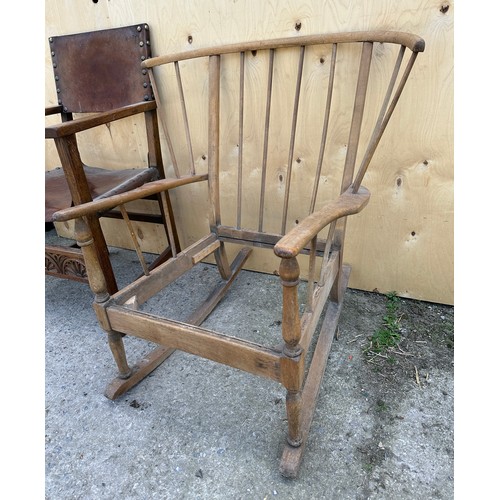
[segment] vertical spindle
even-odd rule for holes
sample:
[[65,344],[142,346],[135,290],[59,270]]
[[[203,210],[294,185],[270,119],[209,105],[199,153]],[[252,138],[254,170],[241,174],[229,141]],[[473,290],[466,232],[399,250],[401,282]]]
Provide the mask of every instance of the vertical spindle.
[[266,106],[264,130],[263,157],[262,158],[261,185],[260,189],[259,220],[258,231],[263,231],[263,218],[264,210],[265,190],[267,169],[268,147],[271,103],[272,95],[274,59],[274,49],[270,49],[269,54],[268,77],[266,99]]
[[[221,223],[219,179],[219,167],[220,119],[220,55],[211,55],[209,58],[209,99],[208,122],[208,173],[209,195],[211,203],[210,217],[210,225],[212,232],[217,233],[217,228]],[[220,247],[213,253],[220,273],[224,279],[228,279],[231,275],[231,271],[224,245],[221,241]]]
[[287,167],[285,193],[283,207],[283,212],[281,230],[281,234],[285,234],[286,228],[286,221],[288,212],[290,188],[291,182],[294,151],[296,130],[301,85],[305,50],[305,46],[300,46],[300,52],[295,93],[290,140],[289,153]]
[[185,101],[183,88],[179,65],[178,61],[175,61],[174,64],[179,94],[182,112],[184,126],[189,157],[190,167],[190,171],[191,175],[195,175],[195,168],[193,151],[190,131],[186,105]]
[[385,109],[393,89],[401,63],[405,47],[402,45],[386,95],[377,123],[364,157],[353,185],[353,193],[357,192],[371,160],[391,116],[399,99],[418,54],[417,52],[413,52],[410,57],[397,89],[386,113]]
[[315,178],[313,188],[309,213],[314,211],[316,202],[319,183],[323,162],[327,136],[331,106],[335,69],[336,64],[337,44],[332,44],[332,50],[331,54],[329,78],[324,117],[322,133]]
[[172,141],[169,132],[167,124],[167,120],[165,114],[165,110],[161,103],[158,90],[154,76],[153,68],[149,68],[148,71],[156,102],[161,126],[166,139],[167,145],[175,174],[177,178],[180,177],[180,173]]
[[342,182],[341,192],[343,192],[348,188],[352,181],[354,169],[357,153],[364,110],[365,101],[367,90],[373,46],[373,42],[364,42],[361,57],[352,118]]
[[240,52],[240,80],[239,93],[240,91],[239,100],[239,130],[238,165],[237,195],[237,228],[241,229],[241,218],[242,196],[242,180],[243,172],[242,174],[243,164],[243,143],[244,137],[243,133],[244,105],[244,74],[245,52]]

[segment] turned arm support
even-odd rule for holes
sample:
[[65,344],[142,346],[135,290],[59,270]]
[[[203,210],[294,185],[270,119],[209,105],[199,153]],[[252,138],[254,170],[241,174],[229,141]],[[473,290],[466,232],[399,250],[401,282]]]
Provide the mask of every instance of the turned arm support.
[[176,187],[206,180],[208,178],[207,174],[202,174],[198,175],[192,175],[175,178],[163,179],[150,182],[127,192],[99,199],[59,211],[53,214],[52,220],[56,222],[68,221],[74,219],[109,210],[117,206],[162,192]]
[[[156,109],[157,106],[155,101],[148,101],[146,102],[134,104],[89,116],[86,116],[69,121],[48,126],[45,129],[45,138],[56,138],[71,135],[101,125],[137,114]],[[60,112],[59,108],[54,112]]]
[[322,229],[335,220],[350,215],[360,212],[367,204],[369,200],[370,194],[366,188],[361,187],[355,195],[350,187],[336,200],[329,203],[321,209],[313,213],[304,219],[279,240],[274,249],[275,254],[279,257],[287,259],[297,256],[300,252]]

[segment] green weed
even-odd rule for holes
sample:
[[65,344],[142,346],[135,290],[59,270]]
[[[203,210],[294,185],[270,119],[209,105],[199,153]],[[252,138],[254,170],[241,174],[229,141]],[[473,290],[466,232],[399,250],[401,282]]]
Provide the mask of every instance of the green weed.
[[386,314],[383,318],[383,326],[375,332],[369,339],[370,341],[369,350],[376,353],[380,353],[386,351],[388,348],[397,346],[401,339],[399,332],[399,326],[400,318],[398,314],[400,304],[400,300],[396,293],[397,292],[391,292],[386,295],[387,300],[386,307]]
[[376,411],[381,412],[386,412],[388,411],[388,407],[386,403],[382,400],[378,400],[376,404]]

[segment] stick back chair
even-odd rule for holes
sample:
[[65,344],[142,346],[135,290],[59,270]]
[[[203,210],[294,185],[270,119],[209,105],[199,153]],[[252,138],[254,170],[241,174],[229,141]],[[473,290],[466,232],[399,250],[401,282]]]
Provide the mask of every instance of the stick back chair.
[[[159,82],[171,82],[170,105],[178,104],[183,121],[181,129],[186,141],[183,155],[167,127],[172,176],[121,195],[57,212],[54,220],[77,219],[79,241],[83,248],[95,297],[94,309],[109,341],[120,374],[106,389],[105,396],[114,399],[136,384],[177,349],[268,378],[285,386],[288,430],[280,467],[282,475],[294,478],[298,473],[329,353],[336,332],[351,267],[342,262],[347,218],[365,208],[371,194],[361,183],[418,55],[424,48],[424,41],[413,34],[375,31],[304,36],[206,48],[152,58],[142,63]],[[174,248],[172,259],[113,295],[107,291],[85,216],[153,192],[161,192],[207,181],[210,231],[182,251]],[[282,286],[282,338],[260,343],[203,328],[203,323],[221,301],[254,247],[272,249],[279,262],[279,276]],[[211,254],[220,273],[220,283],[189,317],[180,321],[142,310],[143,304]],[[190,130],[188,97],[200,96],[206,103],[206,172],[197,173],[198,155]],[[131,368],[126,357],[123,337],[131,335],[159,344],[147,358]],[[195,74],[202,90],[196,92],[184,78],[189,64],[200,64]],[[369,83],[383,89],[370,117],[364,112],[373,97]],[[250,101],[260,110],[247,109],[247,96],[254,97],[261,90],[262,99]],[[233,120],[237,125],[230,138],[224,125]],[[235,245],[241,248],[231,263],[228,248]],[[259,136],[259,147],[248,147],[252,135]],[[305,282],[305,295],[302,306],[298,288]],[[305,259],[303,279],[298,258]],[[201,77],[199,68],[206,68],[207,77]],[[170,73],[162,74],[161,69],[171,66]],[[263,78],[256,78],[256,71],[262,70]],[[233,77],[234,89],[228,88]]]
[[[54,140],[62,167],[47,171],[45,177],[45,222],[50,224],[54,213],[58,210],[129,190],[165,176],[161,152],[155,100],[147,70],[141,68],[141,63],[151,56],[150,33],[147,23],[118,28],[50,37],[49,42],[58,101],[58,105],[45,109],[45,116],[59,114],[62,122],[46,126],[45,137]],[[110,126],[114,121],[140,114],[144,115],[147,139],[148,157],[142,167],[112,169],[99,166],[84,165],[76,135],[99,126]],[[166,227],[174,222],[168,219],[158,197],[150,203],[156,203],[157,210],[127,212],[123,206],[121,210],[89,215],[87,222],[92,233],[99,259],[110,292],[117,291],[116,281],[98,217],[124,218],[144,271],[148,270],[131,220],[155,223]],[[51,245],[46,245],[45,260],[46,274],[86,282],[87,276],[83,257],[79,248]],[[165,260],[172,254],[168,246],[163,253],[150,268]],[[173,226],[171,236],[177,240],[177,234]],[[74,120],[73,114],[79,114]]]

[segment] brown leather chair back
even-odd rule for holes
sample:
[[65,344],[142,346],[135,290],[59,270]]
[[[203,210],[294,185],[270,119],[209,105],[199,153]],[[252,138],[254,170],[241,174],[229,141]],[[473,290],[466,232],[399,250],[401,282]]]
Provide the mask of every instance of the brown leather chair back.
[[141,62],[151,56],[148,24],[137,24],[130,26],[68,35],[56,36],[49,38],[58,102],[66,113],[76,113],[99,112],[135,103],[154,99],[148,72],[141,68]]

